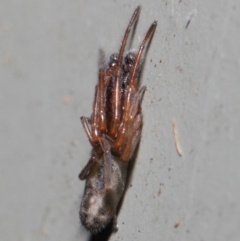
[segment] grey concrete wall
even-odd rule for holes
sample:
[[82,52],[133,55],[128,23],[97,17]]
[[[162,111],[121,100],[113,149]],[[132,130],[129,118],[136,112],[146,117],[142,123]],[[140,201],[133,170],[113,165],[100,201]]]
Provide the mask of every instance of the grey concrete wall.
[[[134,46],[138,46],[153,20],[158,20],[158,26],[148,54],[141,83],[148,86],[143,102],[144,124],[141,143],[131,182],[118,218],[119,231],[111,236],[110,240],[150,240],[207,241],[240,240],[240,44],[240,1],[209,0],[197,1],[182,0],[148,1],[131,1],[38,0],[9,0],[0,2],[0,141],[0,241],[89,240],[89,235],[79,223],[78,211],[84,185],[77,177],[89,157],[90,147],[79,120],[80,115],[90,116],[91,108],[97,76],[97,63],[98,51],[101,47],[109,54],[118,50],[120,42],[130,17],[137,5],[142,5],[142,10],[135,37]],[[176,121],[183,157],[179,156],[175,147],[172,123],[173,117]]]

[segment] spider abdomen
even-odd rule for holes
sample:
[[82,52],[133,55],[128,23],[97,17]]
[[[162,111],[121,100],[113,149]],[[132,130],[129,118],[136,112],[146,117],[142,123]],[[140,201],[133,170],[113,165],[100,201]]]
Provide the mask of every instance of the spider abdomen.
[[80,219],[83,224],[90,232],[95,233],[103,229],[114,217],[119,201],[121,198],[125,187],[128,162],[123,162],[116,156],[112,155],[111,163],[110,164],[111,168],[110,183],[108,190],[106,190],[105,182],[105,178],[104,157],[100,158],[99,161],[90,171],[87,178],[85,188],[83,195],[79,213]]

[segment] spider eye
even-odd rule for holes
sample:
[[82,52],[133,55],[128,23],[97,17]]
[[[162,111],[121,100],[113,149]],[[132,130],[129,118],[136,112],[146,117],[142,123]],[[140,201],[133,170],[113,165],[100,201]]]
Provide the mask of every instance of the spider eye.
[[116,66],[118,60],[118,56],[115,52],[115,54],[112,54],[110,57],[109,63],[109,67],[113,67]]
[[125,58],[125,64],[127,65],[131,65],[132,66],[134,64],[136,56],[135,53],[131,52],[127,54]]
[[125,62],[124,66],[124,70],[127,72],[130,72],[135,62],[136,56],[136,54],[132,52],[129,52],[125,57],[124,62]]

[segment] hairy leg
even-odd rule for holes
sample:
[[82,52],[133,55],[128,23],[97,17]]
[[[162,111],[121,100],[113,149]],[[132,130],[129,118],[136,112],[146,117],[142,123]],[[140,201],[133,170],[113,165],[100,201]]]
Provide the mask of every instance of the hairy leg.
[[122,65],[123,55],[127,42],[129,34],[132,28],[136,23],[138,19],[140,11],[140,7],[137,7],[133,15],[125,32],[120,49],[118,56],[118,59],[116,67],[116,72],[114,77],[113,96],[113,117],[111,121],[109,134],[110,132],[111,137],[115,138],[115,137],[117,133],[118,129],[121,119],[121,83]]

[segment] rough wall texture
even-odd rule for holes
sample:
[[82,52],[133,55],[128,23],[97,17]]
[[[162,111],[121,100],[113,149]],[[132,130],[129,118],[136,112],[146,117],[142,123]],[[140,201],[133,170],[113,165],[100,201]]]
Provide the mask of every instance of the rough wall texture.
[[[0,2],[0,106],[1,110],[0,127],[0,163],[1,167],[0,184],[0,240],[12,241],[45,240],[89,240],[89,235],[78,223],[78,209],[84,185],[76,177],[89,158],[90,146],[79,121],[81,115],[90,116],[95,84],[97,80],[97,58],[99,48],[103,48],[108,54],[117,51],[130,16],[137,5],[142,5],[142,10],[135,37],[134,46],[138,46],[146,30],[153,20],[158,20],[158,26],[146,60],[142,81],[148,88],[143,101],[144,125],[141,143],[131,182],[126,194],[118,219],[119,231],[111,236],[109,240],[180,240],[184,241],[219,240],[238,241],[240,237],[240,172],[240,43],[240,1],[213,0],[193,1],[186,0],[144,1],[95,1],[73,0],[69,1],[25,0],[9,0]],[[173,117],[176,121],[183,157],[178,156],[175,146],[172,124]]]

